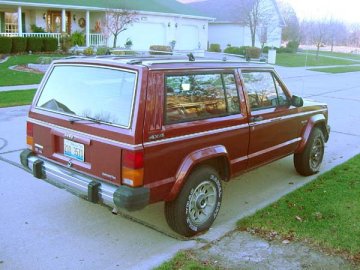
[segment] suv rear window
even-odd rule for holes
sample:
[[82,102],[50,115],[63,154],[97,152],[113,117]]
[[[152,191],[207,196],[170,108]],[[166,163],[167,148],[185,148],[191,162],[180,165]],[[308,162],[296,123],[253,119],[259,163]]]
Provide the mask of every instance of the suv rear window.
[[137,77],[137,73],[121,70],[102,67],[69,65],[59,65],[54,67],[42,91],[39,99],[37,103],[37,107],[43,109],[80,118],[95,119],[102,122],[128,128],[131,122]]

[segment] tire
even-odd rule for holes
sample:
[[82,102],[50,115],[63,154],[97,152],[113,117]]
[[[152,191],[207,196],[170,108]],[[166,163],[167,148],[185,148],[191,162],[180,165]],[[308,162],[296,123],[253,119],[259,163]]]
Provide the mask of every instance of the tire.
[[308,141],[303,151],[299,153],[294,154],[294,165],[296,169],[299,174],[305,176],[309,176],[315,174],[319,172],[322,161],[323,160],[324,152],[325,141],[323,133],[319,128],[314,128],[312,131]]
[[209,229],[216,218],[220,208],[222,199],[222,187],[220,178],[218,172],[211,167],[207,166],[203,166],[191,173],[182,189],[175,200],[165,203],[165,215],[168,225],[176,232],[187,237],[193,236]]

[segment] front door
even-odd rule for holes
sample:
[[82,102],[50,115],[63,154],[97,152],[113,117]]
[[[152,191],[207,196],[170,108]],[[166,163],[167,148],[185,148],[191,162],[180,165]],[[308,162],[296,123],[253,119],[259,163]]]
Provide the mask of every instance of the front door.
[[[60,11],[48,11],[47,16],[47,31],[53,33],[61,33],[62,31],[62,15]],[[71,32],[70,25],[71,27],[70,21],[71,23],[70,16],[71,16],[70,12],[66,12],[66,31],[69,35]]]
[[247,97],[250,113],[250,127],[249,162],[249,167],[255,167],[267,162],[274,160],[291,153],[295,150],[300,140],[301,124],[297,117],[297,108],[291,106],[291,97],[287,90],[284,86],[272,71],[266,71],[251,70],[247,71],[242,71],[242,76],[247,93]]

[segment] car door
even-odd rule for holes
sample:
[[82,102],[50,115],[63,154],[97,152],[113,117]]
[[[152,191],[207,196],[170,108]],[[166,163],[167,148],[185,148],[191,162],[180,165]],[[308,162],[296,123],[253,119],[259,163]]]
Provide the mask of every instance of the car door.
[[248,158],[250,159],[248,164],[249,168],[258,166],[264,163],[274,160],[292,153],[296,148],[300,140],[301,123],[297,116],[298,109],[291,105],[291,95],[283,84],[272,70],[257,70],[242,70],[241,75],[244,85],[249,113],[250,136]]

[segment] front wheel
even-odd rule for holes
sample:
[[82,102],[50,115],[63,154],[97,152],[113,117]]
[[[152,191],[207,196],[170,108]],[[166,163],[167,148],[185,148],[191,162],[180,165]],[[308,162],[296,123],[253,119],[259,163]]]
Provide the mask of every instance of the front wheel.
[[308,141],[303,151],[299,153],[294,154],[294,164],[296,169],[298,173],[304,176],[308,176],[317,173],[320,169],[324,154],[325,141],[323,133],[319,128],[314,128],[312,131]]
[[190,175],[178,196],[174,201],[168,202],[165,203],[165,214],[168,225],[176,232],[187,237],[195,235],[210,228],[218,213],[221,205],[222,195],[222,190],[221,181],[218,172],[211,167],[207,166],[204,166],[197,169]]

